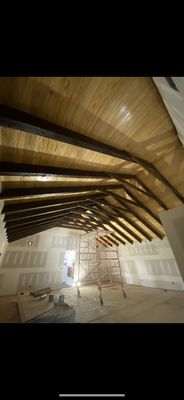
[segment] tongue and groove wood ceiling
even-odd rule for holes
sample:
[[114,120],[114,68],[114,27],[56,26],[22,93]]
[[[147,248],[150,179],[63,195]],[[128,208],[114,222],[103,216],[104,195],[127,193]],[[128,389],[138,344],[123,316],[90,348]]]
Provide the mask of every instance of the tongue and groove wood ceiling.
[[2,188],[0,199],[4,201],[3,213],[7,238],[10,242],[57,226],[88,230],[105,227],[109,233],[108,239],[112,244],[114,239],[124,244],[145,239],[150,240],[154,237],[164,238],[165,233],[159,218],[160,211],[179,206],[184,202],[183,180],[184,176],[184,152],[171,119],[152,79],[147,77],[53,77],[30,77],[8,78],[1,77],[0,82],[0,176]]

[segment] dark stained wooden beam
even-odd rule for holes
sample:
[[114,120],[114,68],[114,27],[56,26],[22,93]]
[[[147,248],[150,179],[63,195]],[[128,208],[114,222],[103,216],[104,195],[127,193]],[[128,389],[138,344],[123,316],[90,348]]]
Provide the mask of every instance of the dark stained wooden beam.
[[111,196],[121,204],[128,209],[129,212],[133,215],[145,226],[151,231],[158,237],[161,239],[163,239],[164,236],[156,229],[151,225],[144,219],[134,210],[127,205],[122,199],[121,201],[119,197],[118,200],[117,200],[113,192],[110,192]]
[[21,201],[12,204],[6,203],[5,204],[3,208],[2,213],[7,215],[7,214],[20,212],[18,213],[24,212],[28,210],[35,210],[41,208],[49,208],[52,206],[62,205],[60,206],[66,205],[86,202],[86,200],[95,199],[102,199],[107,195],[103,194],[89,194],[91,195],[70,196],[71,197],[61,198],[52,199],[46,200],[48,199],[43,199],[42,201],[38,201],[34,199],[30,201],[22,202]]
[[126,180],[125,178],[120,175],[122,174],[110,173],[111,177],[119,181],[124,183],[124,184],[129,186],[133,189],[151,198],[157,202],[163,209],[168,210],[168,208],[166,204],[159,198],[147,187],[145,183],[141,181],[142,180],[135,175],[131,175],[133,176],[129,179],[135,180],[138,184],[142,186],[143,190],[139,187]]
[[114,244],[111,240],[106,234],[105,236],[101,237],[106,241],[108,242],[106,243],[110,243],[109,244],[112,248]]
[[37,229],[29,231],[21,232],[20,231],[20,235],[17,231],[17,234],[7,233],[7,238],[9,242],[12,241],[18,240],[22,238],[31,236],[35,234],[42,233],[40,232],[46,231],[52,229],[56,227],[54,224],[53,226],[41,227]]
[[[24,225],[17,226],[5,227],[9,233],[14,233],[22,231],[28,231],[34,229],[41,226],[47,226],[52,224],[65,223],[73,220],[74,222],[77,221],[77,218],[72,217],[68,216],[63,216],[63,217],[55,219],[43,221],[36,221],[36,222]],[[81,225],[83,225],[82,223],[81,221]],[[78,222],[80,222],[79,220]]]
[[109,235],[105,235],[105,238],[110,241],[113,245],[119,246],[119,243],[115,240],[108,234]]
[[123,237],[121,238],[123,238],[130,243],[133,244],[133,240],[131,239],[123,232],[116,226],[114,226],[110,221],[108,222],[107,220],[106,224],[108,225],[121,236]]
[[22,220],[13,222],[10,222],[6,223],[5,228],[10,229],[20,229],[26,227],[34,226],[37,224],[47,223],[54,222],[60,220],[61,220],[64,218],[69,217],[70,214],[68,213],[66,213],[61,216],[55,217],[53,217],[53,216],[49,218],[31,219],[27,221]]
[[[59,219],[63,217],[71,214],[72,210],[76,210],[80,208],[78,207],[75,208],[75,209],[58,212],[49,214],[45,214],[37,216],[38,215],[28,218],[23,218],[18,220],[6,221],[6,227],[8,228],[14,226],[28,225],[34,223],[38,221],[46,221]],[[80,212],[82,212],[81,209]]]
[[61,126],[55,124],[38,117],[32,115],[27,113],[4,105],[0,105],[0,125],[11,128],[21,131],[26,132],[44,137],[87,149],[123,159],[123,160],[132,161],[131,157],[126,151],[122,151],[79,133]]
[[117,241],[123,244],[124,245],[126,245],[126,242],[125,242],[114,233],[111,231],[109,233],[110,237],[111,236]]
[[144,190],[128,181],[127,182],[124,178],[122,181],[125,185],[126,186],[128,186],[133,189],[140,192],[142,194],[143,194],[148,197],[155,201],[158,205],[160,205],[163,209],[168,210],[168,208],[166,204],[151,191],[143,182],[140,181],[138,177],[133,178],[140,184],[138,185],[144,185]]
[[70,216],[72,215],[70,214],[66,214],[61,217],[54,218],[50,219],[43,220],[39,220],[32,222],[31,221],[28,223],[17,226],[18,225],[10,226],[5,226],[6,228],[10,230],[11,229],[21,229],[28,228],[33,226],[46,224],[54,222],[53,223],[60,221],[61,221],[65,218],[74,218]]
[[[125,231],[135,239],[140,242],[142,242],[142,239],[133,231],[119,220],[117,216],[116,218],[116,215],[112,214],[109,213],[105,208],[100,205],[97,206],[101,209],[101,211],[106,215],[108,219],[116,223]],[[96,204],[96,201],[92,201],[95,202]]]
[[119,243],[116,236],[115,235],[115,239],[110,232],[109,234],[108,232],[107,238],[108,237],[114,245],[119,246]]
[[[17,212],[9,214],[5,214],[4,218],[4,222],[22,220],[27,220],[33,217],[45,216],[45,217],[53,215],[60,215],[57,213],[61,212],[60,213],[68,211],[68,212],[74,210],[80,206],[79,202],[74,204],[66,205],[64,207],[64,205],[46,208],[40,208],[23,212]],[[91,202],[87,201],[82,204],[86,204],[86,206],[92,204]]]
[[122,184],[115,184],[113,185],[101,185],[79,186],[68,186],[46,187],[39,187],[23,188],[19,188],[3,189],[0,195],[0,199],[2,200],[7,199],[27,197],[38,196],[42,196],[55,195],[65,193],[77,193],[94,191],[98,190],[99,191],[106,189],[113,189],[113,190],[122,188]]
[[[121,210],[122,210],[121,207],[117,207],[113,205],[108,201],[104,199],[103,201],[105,205],[106,204],[112,209],[119,215],[120,212],[120,218],[124,219],[127,222],[135,229],[140,233],[141,233],[143,237],[144,237],[150,241],[152,240],[152,237],[142,228],[138,225],[132,220],[125,215]],[[126,212],[126,208],[124,211]]]
[[111,246],[101,235],[99,238],[98,236],[98,241],[99,241],[103,244],[108,248],[108,245],[110,247]]
[[155,177],[163,183],[184,203],[184,196],[176,190],[158,170],[154,165],[147,161],[135,155],[131,154],[124,150],[120,150],[111,146],[74,131],[50,122],[22,111],[14,109],[5,105],[0,105],[0,125],[18,130],[41,136],[90,150],[104,154],[109,155],[116,158],[121,159],[134,163],[139,164]]
[[[159,218],[144,204],[139,200],[123,185],[123,188],[128,195],[134,200],[133,202],[130,200],[116,194],[114,195],[118,201],[118,198],[123,200],[124,202],[129,203],[129,204],[134,206],[139,207],[142,209],[152,217],[156,222],[162,226],[162,224]],[[108,189],[107,192],[105,189],[105,193],[108,193]]]
[[[65,168],[49,166],[30,164],[8,162],[0,161],[0,176],[39,176],[43,177],[48,176],[57,176],[64,177],[83,178],[116,179],[122,182],[134,189],[152,198],[153,199],[166,210],[169,208],[159,199],[157,197],[141,180],[134,175],[128,174],[124,174],[106,173],[102,171],[91,171]],[[128,179],[135,179],[140,185],[144,186],[145,190],[144,190],[125,180]]]
[[[29,236],[40,232],[44,230],[45,231],[49,229],[57,227],[59,225],[54,224],[51,224],[47,225],[43,225],[35,227],[33,227],[27,230],[28,229],[23,229],[15,231],[9,230],[11,231],[7,231],[7,237],[10,238],[14,237],[13,238],[22,236],[26,235]],[[76,223],[74,226],[66,223],[63,223],[62,226],[69,227],[70,229],[77,228],[77,227],[81,230],[90,231],[91,228],[86,227],[82,226],[78,226]]]
[[20,227],[19,229],[12,228],[6,229],[6,232],[8,235],[13,234],[13,235],[22,233],[23,232],[33,232],[31,231],[39,229],[43,227],[43,228],[47,228],[49,226],[56,226],[56,223],[54,222],[49,222],[51,223],[47,223],[35,224],[31,226],[31,224],[28,228],[28,226],[24,227]]
[[[82,170],[78,169],[66,168],[52,166],[42,165],[29,164],[17,163],[5,161],[0,161],[0,175],[3,176],[37,176],[43,177],[52,176],[60,177],[81,178],[107,179],[113,179],[110,174],[103,171]],[[122,174],[117,175],[122,179],[131,179],[133,175],[129,174]]]
[[104,242],[108,245],[107,246],[113,247],[113,244],[108,241],[106,237],[102,236],[98,237]]
[[105,243],[98,238],[95,238],[97,242],[98,242],[106,248],[108,247]]
[[25,234],[27,236],[41,232],[41,231],[56,227],[59,225],[62,225],[62,227],[66,227],[72,229],[75,227],[77,228],[77,227],[81,230],[89,231],[92,230],[88,227],[81,224],[80,228],[76,221],[75,224],[74,222],[75,226],[68,224],[68,227],[66,221],[65,221],[61,223],[60,222],[59,220],[58,223],[46,223],[38,224],[27,227],[21,227],[21,229],[17,229],[11,228],[7,230],[7,234],[8,238],[12,238],[18,237],[19,239],[22,234],[24,238]]
[[[111,226],[109,222],[109,218],[106,218],[106,219],[102,217],[100,210],[95,210],[94,208],[90,207],[91,214],[88,214],[91,219],[92,217],[95,221],[96,223],[96,219],[94,218],[96,217],[98,220],[98,225],[107,231],[108,230],[110,234],[113,234],[116,239],[124,245],[127,243],[122,239],[122,238],[127,239],[123,233],[119,233],[121,231],[118,231],[114,225]],[[119,237],[115,235],[115,231],[121,235],[121,237],[120,239]],[[108,227],[109,224],[113,230],[113,231]],[[132,240],[131,243],[133,243]],[[105,226],[106,224],[107,226]],[[95,215],[95,217],[94,216]]]

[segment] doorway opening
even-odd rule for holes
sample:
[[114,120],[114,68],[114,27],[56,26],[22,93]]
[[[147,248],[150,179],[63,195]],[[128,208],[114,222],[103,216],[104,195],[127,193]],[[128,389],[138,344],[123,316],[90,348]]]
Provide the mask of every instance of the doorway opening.
[[76,257],[76,251],[72,250],[66,250],[64,256],[64,260],[63,277],[63,283],[66,283],[67,285],[72,286],[74,282],[74,276]]

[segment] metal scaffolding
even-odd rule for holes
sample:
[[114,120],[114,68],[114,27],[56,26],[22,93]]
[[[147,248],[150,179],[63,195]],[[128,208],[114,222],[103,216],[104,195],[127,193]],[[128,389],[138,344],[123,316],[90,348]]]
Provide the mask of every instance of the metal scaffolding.
[[[108,236],[109,232],[103,229],[97,229],[97,230],[81,235],[80,234],[79,249],[78,279],[81,285],[85,284],[96,283],[98,287],[100,294],[99,294],[101,306],[103,303],[102,290],[108,287],[119,285],[121,285],[122,289],[123,296],[126,297],[120,263],[118,249],[118,244],[116,240],[112,239]],[[78,283],[77,285],[77,293],[80,298],[80,291]]]

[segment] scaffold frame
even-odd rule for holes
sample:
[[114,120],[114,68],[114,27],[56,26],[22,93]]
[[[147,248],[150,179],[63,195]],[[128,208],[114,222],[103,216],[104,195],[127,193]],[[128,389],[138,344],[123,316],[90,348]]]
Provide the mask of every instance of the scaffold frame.
[[[82,235],[80,235],[79,244],[79,256],[78,271],[77,292],[79,297],[81,297],[81,293],[79,287],[86,284],[96,283],[100,293],[100,302],[102,306],[104,304],[102,294],[102,289],[108,288],[114,286],[121,286],[122,290],[123,297],[125,298],[126,296],[119,256],[118,247],[119,245],[117,241],[113,240],[112,242],[109,236],[109,231],[101,228],[97,228],[97,229]],[[118,276],[118,280],[113,279],[116,276]]]

